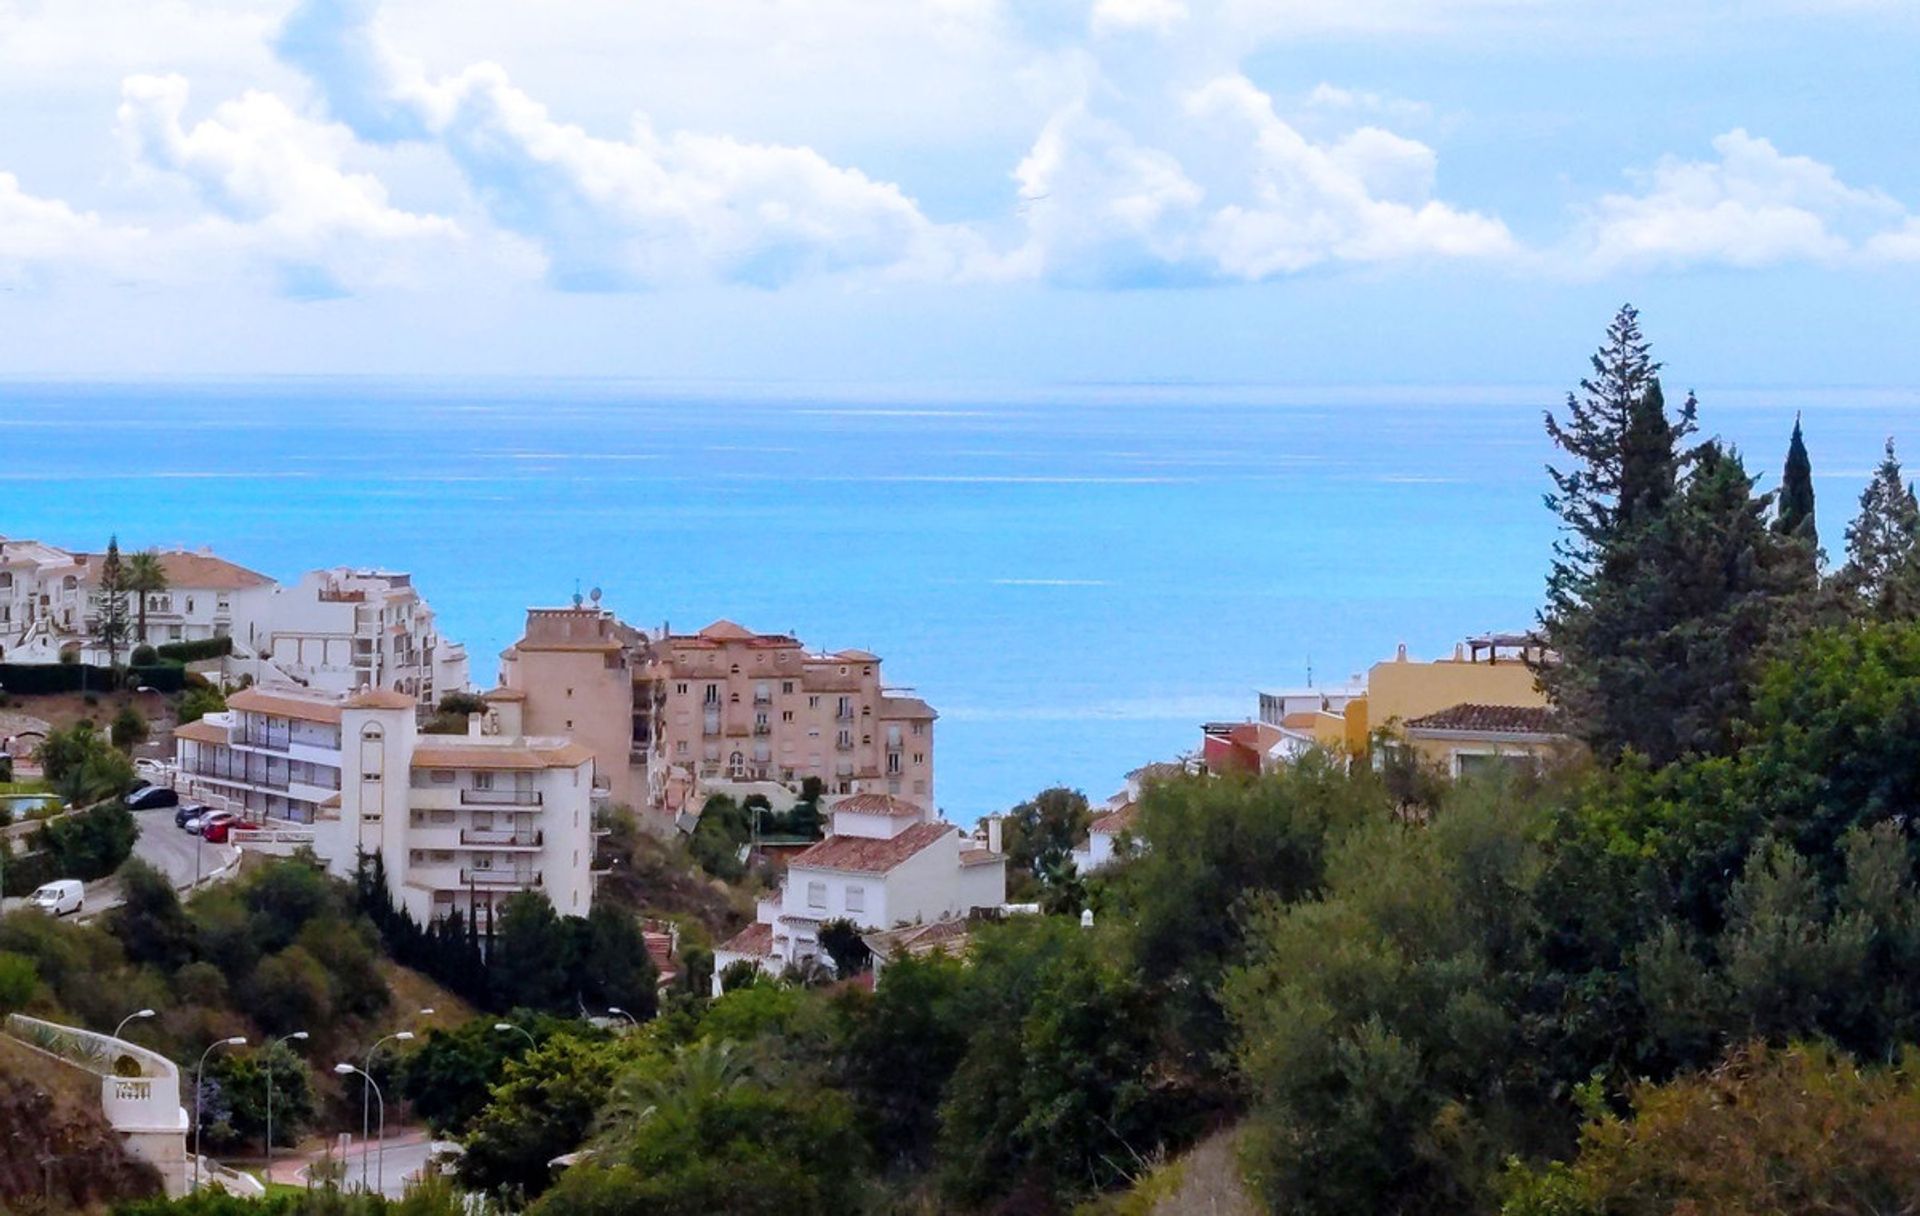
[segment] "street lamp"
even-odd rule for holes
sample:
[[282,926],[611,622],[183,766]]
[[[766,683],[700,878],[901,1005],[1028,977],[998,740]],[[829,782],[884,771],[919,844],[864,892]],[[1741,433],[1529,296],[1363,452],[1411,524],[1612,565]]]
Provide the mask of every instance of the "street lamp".
[[273,1158],[273,1103],[274,1091],[273,1054],[275,1048],[290,1041],[303,1041],[309,1038],[308,1032],[298,1030],[271,1042],[265,1053],[265,1067],[267,1083],[266,1126],[265,1144],[267,1165],[266,1169],[267,1179],[270,1183]]
[[112,1037],[119,1039],[123,1031],[129,1022],[136,1020],[152,1018],[156,1016],[156,1010],[149,1008],[145,1008],[129,1014],[119,1022]]
[[[411,1031],[400,1031],[383,1037],[375,1042],[367,1051],[364,1073],[370,1075],[375,1055],[381,1045],[389,1041],[410,1041],[415,1037]],[[368,1133],[370,1112],[367,1091],[363,1088],[362,1173],[362,1184],[365,1189],[367,1171],[364,1150],[364,1143]]]
[[201,1164],[201,1137],[203,1085],[202,1072],[207,1059],[213,1051],[222,1046],[245,1046],[248,1040],[244,1037],[236,1036],[213,1042],[203,1053],[196,1065],[195,1074],[194,1153],[195,1158],[192,1190],[196,1192],[200,1184]]
[[497,1032],[505,1033],[510,1032],[517,1032],[526,1038],[532,1048],[537,1049],[539,1044],[530,1033],[522,1027],[506,1022],[494,1023],[492,1029]]
[[[372,1092],[379,1108],[379,1138],[378,1145],[379,1157],[377,1185],[384,1191],[384,1100],[377,1085],[369,1073],[346,1062],[336,1063],[334,1071],[341,1076],[356,1075],[362,1077],[365,1084]],[[362,1186],[366,1190],[364,1140],[362,1146],[363,1173]]]
[[623,1016],[637,1029],[640,1024],[637,1019],[629,1012],[621,1007],[613,1006],[609,1006],[609,1012]]

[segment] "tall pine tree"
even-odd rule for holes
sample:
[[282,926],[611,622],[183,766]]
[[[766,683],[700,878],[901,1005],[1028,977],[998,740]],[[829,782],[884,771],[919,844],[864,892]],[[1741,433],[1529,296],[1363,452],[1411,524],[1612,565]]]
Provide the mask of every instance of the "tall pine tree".
[[1548,436],[1572,459],[1565,469],[1548,467],[1553,488],[1546,501],[1562,518],[1562,534],[1556,542],[1541,622],[1545,639],[1559,661],[1542,665],[1539,677],[1574,731],[1607,756],[1638,742],[1642,714],[1637,704],[1644,675],[1633,656],[1634,641],[1660,629],[1639,596],[1649,556],[1648,534],[1668,513],[1686,462],[1679,445],[1694,431],[1696,404],[1690,394],[1677,420],[1668,417],[1655,363],[1638,324],[1637,312],[1628,304],[1615,316],[1578,394],[1568,394],[1565,420],[1546,415]]
[[93,599],[92,635],[107,654],[109,668],[117,667],[120,648],[127,637],[131,624],[127,599],[128,591],[126,570],[117,545],[117,536],[112,536],[102,561]]
[[1822,558],[1818,540],[1810,459],[1805,445],[1800,418],[1796,415],[1778,495],[1773,526],[1784,542],[1781,551],[1786,573],[1800,592],[1808,598],[1803,607],[1810,611],[1817,610],[1812,598],[1819,587]]
[[1884,456],[1860,501],[1860,512],[1846,529],[1847,560],[1838,577],[1840,589],[1851,601],[1855,610],[1884,620],[1907,619],[1920,614],[1920,506],[1910,485],[1904,481],[1892,438],[1887,439]]

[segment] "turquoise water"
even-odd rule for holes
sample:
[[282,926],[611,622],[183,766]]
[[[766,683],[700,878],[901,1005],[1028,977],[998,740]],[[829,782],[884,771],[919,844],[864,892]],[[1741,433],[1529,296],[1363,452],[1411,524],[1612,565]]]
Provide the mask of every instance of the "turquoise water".
[[[627,620],[692,630],[721,615],[823,646],[868,648],[941,711],[936,758],[938,799],[951,817],[969,820],[1058,781],[1104,797],[1131,767],[1197,747],[1199,721],[1250,715],[1257,685],[1343,679],[1405,642],[1416,656],[1443,653],[1462,635],[1530,622],[1554,530],[1544,507],[1540,409],[1558,398],[1552,390],[1322,392],[1103,386],[1043,390],[819,390],[584,382],[480,384],[289,380],[181,385],[0,384],[0,534],[93,548],[116,530],[123,545],[210,544],[227,557],[285,579],[322,564],[379,565],[413,572],[450,638],[466,641],[477,681],[490,682],[529,605],[554,605],[596,585]],[[1831,549],[1888,432],[1920,433],[1920,399],[1909,393],[1703,392],[1705,423],[1737,441],[1772,484],[1795,409],[1806,408],[1825,538]]]

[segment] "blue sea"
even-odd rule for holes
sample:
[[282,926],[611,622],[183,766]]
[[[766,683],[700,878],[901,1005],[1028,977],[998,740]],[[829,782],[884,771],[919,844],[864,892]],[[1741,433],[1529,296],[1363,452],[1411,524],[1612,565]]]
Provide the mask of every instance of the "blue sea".
[[[73,547],[198,545],[285,580],[320,565],[376,566],[413,572],[448,637],[466,642],[477,682],[490,683],[529,606],[555,605],[594,588],[630,623],[690,631],[722,616],[828,648],[862,647],[883,655],[889,682],[911,687],[938,707],[937,796],[950,818],[967,821],[1060,782],[1104,798],[1133,766],[1195,749],[1202,720],[1250,717],[1257,687],[1341,680],[1406,644],[1416,657],[1443,654],[1469,633],[1531,623],[1555,527],[1541,501],[1547,452],[1539,414],[1560,396],[1553,388],[1306,390],[1255,386],[817,387],[586,382],[285,380],[148,384],[0,383],[0,533]],[[1703,425],[1732,439],[1772,486],[1796,410],[1805,410],[1826,546],[1837,555],[1843,526],[1888,433],[1920,436],[1920,394],[1902,391],[1703,390]]]

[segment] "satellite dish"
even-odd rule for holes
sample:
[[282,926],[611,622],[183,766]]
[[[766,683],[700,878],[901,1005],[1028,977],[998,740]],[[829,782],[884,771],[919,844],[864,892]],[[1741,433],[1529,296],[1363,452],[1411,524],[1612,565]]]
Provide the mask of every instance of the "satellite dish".
[[577,608],[582,605],[582,596],[577,592],[572,595],[572,605]]
[[600,603],[602,596],[602,592],[600,588],[596,586],[590,590],[589,597],[596,606]]

